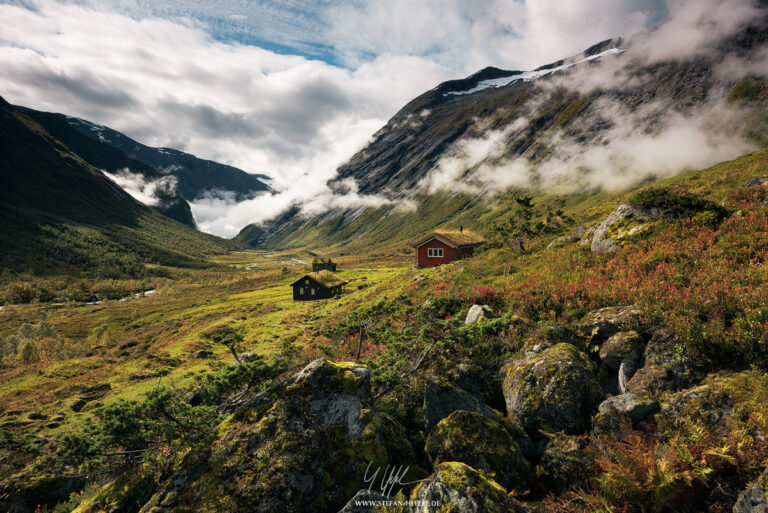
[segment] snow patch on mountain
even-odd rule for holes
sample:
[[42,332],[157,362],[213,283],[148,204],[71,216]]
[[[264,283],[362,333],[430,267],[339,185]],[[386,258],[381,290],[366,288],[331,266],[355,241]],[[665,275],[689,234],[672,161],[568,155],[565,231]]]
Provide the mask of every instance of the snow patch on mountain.
[[458,96],[471,94],[491,88],[496,88],[509,85],[520,80],[526,82],[561,71],[576,65],[588,62],[597,61],[604,57],[611,55],[617,55],[625,51],[617,48],[613,48],[603,52],[587,57],[577,61],[566,63],[556,67],[545,69],[534,70],[499,78],[484,80],[480,82],[473,88],[465,91],[452,91],[445,93],[445,96],[452,95]]

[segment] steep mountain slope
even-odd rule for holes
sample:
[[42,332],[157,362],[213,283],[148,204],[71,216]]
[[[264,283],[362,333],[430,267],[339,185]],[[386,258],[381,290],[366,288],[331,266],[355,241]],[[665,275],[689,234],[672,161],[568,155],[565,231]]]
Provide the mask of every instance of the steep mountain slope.
[[[233,193],[237,200],[247,199],[271,190],[269,186],[259,179],[258,175],[252,175],[235,167],[200,158],[171,148],[155,148],[144,145],[110,128],[81,119],[53,113],[46,113],[24,108],[23,111],[47,130],[55,134],[62,134],[67,126],[92,140],[118,150],[129,159],[126,163],[137,161],[143,163],[145,167],[136,167],[137,170],[150,167],[164,174],[175,176],[178,181],[177,187],[178,193],[190,202],[207,193],[219,191]],[[115,168],[116,163],[109,167]]]
[[41,125],[46,131],[89,164],[112,174],[126,174],[139,175],[144,183],[151,183],[156,185],[153,189],[153,201],[148,205],[160,213],[194,228],[195,224],[189,204],[176,190],[177,180],[171,179],[151,166],[128,156],[121,150],[105,142],[86,135],[74,127],[69,118],[63,115],[47,113],[21,108],[20,110]]
[[66,271],[76,274],[80,272],[112,276],[129,275],[139,272],[148,261],[170,265],[199,265],[202,255],[235,247],[233,243],[197,232],[153,211],[135,200],[97,169],[91,166],[14,107],[0,98],[0,202],[4,216],[0,238],[0,267],[43,274]]
[[591,195],[603,189],[614,191],[719,162],[768,144],[765,92],[766,17],[758,16],[722,38],[715,35],[699,47],[677,52],[663,46],[664,25],[631,38],[605,41],[576,56],[527,72],[486,69],[466,79],[443,83],[410,102],[376,133],[371,143],[338,169],[338,176],[330,185],[342,195],[352,180],[361,194],[374,195],[389,202],[388,207],[339,209],[309,217],[300,215],[301,205],[260,226],[246,227],[236,239],[256,247],[294,247],[310,243],[319,246],[348,245],[363,237],[376,244],[406,242],[406,232],[419,233],[445,223],[482,228],[482,216],[492,210],[505,212],[504,191],[525,189],[539,195],[559,195],[561,200]]

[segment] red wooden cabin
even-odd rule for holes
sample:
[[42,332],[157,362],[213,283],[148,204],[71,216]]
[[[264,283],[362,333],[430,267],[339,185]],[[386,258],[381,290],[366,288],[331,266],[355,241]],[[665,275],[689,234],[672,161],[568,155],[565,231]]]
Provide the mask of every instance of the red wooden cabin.
[[475,248],[486,241],[480,235],[468,230],[436,230],[429,235],[413,244],[416,249],[417,268],[437,266],[472,256]]

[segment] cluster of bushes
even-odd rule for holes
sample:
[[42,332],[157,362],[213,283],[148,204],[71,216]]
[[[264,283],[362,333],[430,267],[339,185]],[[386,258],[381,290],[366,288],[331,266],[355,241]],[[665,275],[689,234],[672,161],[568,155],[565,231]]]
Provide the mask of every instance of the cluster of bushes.
[[142,462],[161,475],[170,468],[194,446],[210,435],[210,430],[219,423],[243,401],[266,389],[293,367],[291,363],[296,354],[295,347],[285,347],[283,353],[272,358],[252,356],[238,364],[233,364],[198,378],[188,391],[180,391],[171,386],[159,386],[140,399],[117,401],[94,410],[94,420],[85,424],[81,431],[63,435],[56,447],[55,453],[38,458],[34,464],[36,473],[116,473]]
[[5,304],[22,304],[44,302],[66,302],[73,301],[82,302],[107,299],[120,299],[129,295],[157,287],[157,281],[148,279],[140,280],[128,280],[106,279],[98,280],[88,279],[54,278],[47,279],[30,277],[26,279],[16,279],[7,283],[1,296]]
[[49,361],[67,359],[87,352],[89,348],[87,342],[76,343],[60,336],[48,321],[43,320],[36,324],[25,323],[13,334],[0,338],[0,366],[7,367],[30,364],[42,361]]

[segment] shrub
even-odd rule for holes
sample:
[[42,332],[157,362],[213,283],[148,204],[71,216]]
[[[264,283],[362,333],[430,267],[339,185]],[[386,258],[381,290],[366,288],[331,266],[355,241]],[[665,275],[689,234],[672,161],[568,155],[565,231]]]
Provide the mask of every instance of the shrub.
[[5,298],[5,302],[12,304],[29,303],[35,296],[35,291],[29,282],[16,281],[10,283],[6,289]]
[[30,339],[23,339],[18,347],[17,358],[18,363],[26,364],[35,363],[40,361],[40,353],[37,345],[35,341]]

